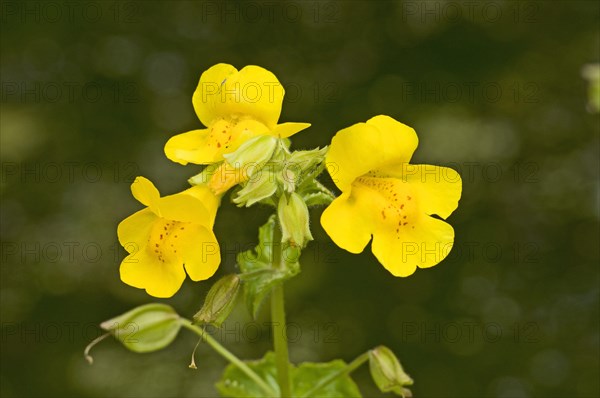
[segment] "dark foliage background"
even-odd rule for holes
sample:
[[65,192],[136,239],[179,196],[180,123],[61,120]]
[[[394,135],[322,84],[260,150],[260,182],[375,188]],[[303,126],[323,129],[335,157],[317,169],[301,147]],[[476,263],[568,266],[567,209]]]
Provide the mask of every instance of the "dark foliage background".
[[[588,85],[581,72],[584,65],[599,60],[599,4],[592,1],[493,1],[475,2],[317,1],[265,2],[167,1],[86,2],[2,1],[1,6],[1,270],[1,397],[114,397],[215,396],[214,384],[226,363],[206,346],[199,347],[196,372],[186,368],[196,339],[184,332],[168,350],[137,356],[111,340],[94,349],[95,365],[90,367],[81,355],[87,343],[99,334],[98,322],[154,299],[120,282],[117,268],[125,253],[116,242],[116,224],[140,206],[130,195],[129,184],[137,174],[151,178],[163,193],[179,192],[199,167],[174,165],[163,156],[162,147],[171,135],[200,127],[190,101],[201,72],[218,62],[260,65],[274,72],[288,90],[281,120],[311,122],[313,127],[293,138],[295,149],[326,145],[337,130],[384,112],[417,129],[420,140],[415,162],[452,166],[463,174],[464,190],[460,206],[450,220],[456,231],[456,247],[444,263],[404,279],[393,278],[369,252],[354,256],[333,246],[317,222],[321,209],[314,210],[314,240],[303,256],[302,274],[288,284],[286,305],[295,336],[290,350],[293,361],[350,359],[380,343],[392,347],[416,381],[413,392],[418,397],[596,397],[600,394],[598,372],[598,216],[598,116],[588,108]],[[235,270],[235,250],[255,243],[257,227],[268,217],[267,208],[238,209],[225,200],[217,219],[216,234],[221,242],[224,260],[218,276]],[[242,304],[217,336],[234,352],[246,358],[259,358],[269,346],[268,313],[252,322]],[[175,297],[166,301],[187,317],[197,311],[210,284],[187,282]],[[364,368],[355,374],[365,396],[380,396]]]

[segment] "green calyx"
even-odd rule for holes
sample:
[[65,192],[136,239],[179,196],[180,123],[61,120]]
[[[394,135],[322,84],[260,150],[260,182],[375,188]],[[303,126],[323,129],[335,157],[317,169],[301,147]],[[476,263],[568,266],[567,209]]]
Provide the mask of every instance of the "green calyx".
[[239,275],[231,274],[222,278],[213,285],[209,291],[202,307],[194,316],[193,320],[195,324],[209,324],[218,327],[223,323],[233,310],[240,286],[241,281]]

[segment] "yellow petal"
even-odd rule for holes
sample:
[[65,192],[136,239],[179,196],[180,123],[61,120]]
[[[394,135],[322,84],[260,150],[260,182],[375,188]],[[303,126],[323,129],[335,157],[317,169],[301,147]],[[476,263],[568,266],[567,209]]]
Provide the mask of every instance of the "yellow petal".
[[443,221],[424,215],[413,225],[409,225],[398,233],[395,228],[385,227],[378,229],[373,236],[372,251],[381,264],[394,275],[404,277],[411,275],[418,268],[424,268],[436,265],[446,257],[452,248],[454,240],[454,232],[453,227]]
[[210,164],[219,161],[222,157],[221,151],[215,146],[208,145],[208,140],[210,133],[207,128],[202,130],[195,130],[173,136],[166,143],[164,149],[166,157],[175,162],[185,165],[189,163],[200,164]]
[[220,119],[211,124],[208,130],[209,132],[205,139],[204,144],[206,148],[206,152],[210,152],[211,157],[206,157],[206,161],[201,163],[212,163],[224,160],[223,155],[234,152],[245,142],[251,138],[261,135],[265,135],[269,133],[269,129],[262,123],[256,120],[247,118],[245,119],[236,119],[234,120]]
[[348,190],[353,181],[358,177],[372,171],[376,171],[392,163],[408,162],[417,146],[418,141],[415,131],[411,128],[387,116],[380,115],[373,118],[364,123],[359,123],[338,132],[332,140],[326,159],[326,166],[334,182],[340,190],[344,191]]
[[364,202],[365,196],[353,196],[348,193],[344,193],[333,201],[323,212],[321,218],[321,223],[324,229],[334,242],[340,247],[352,253],[361,253],[371,238],[372,224],[368,209],[369,204]]
[[269,130],[266,125],[256,120],[255,119],[219,119],[214,121],[207,130],[196,130],[174,136],[169,139],[165,146],[164,150],[166,155],[170,160],[185,165],[188,163],[201,164],[212,164],[223,160],[223,155],[234,151],[247,140],[256,136],[269,134]]
[[191,223],[208,226],[211,225],[211,216],[201,201],[191,195],[182,193],[166,196],[159,200],[158,205],[161,217],[168,220]]
[[382,137],[386,142],[384,149],[384,159],[381,164],[386,164],[390,162],[403,162],[408,163],[412,156],[418,145],[418,138],[414,129],[386,115],[378,115],[368,120],[367,124],[374,126],[382,133]]
[[192,280],[197,281],[208,279],[215,273],[221,261],[219,244],[213,232],[209,229],[202,226],[195,226],[181,238],[181,249],[186,271]]
[[289,122],[285,123],[279,124],[272,130],[271,135],[281,138],[286,138],[291,136],[311,126],[311,123],[306,123]]
[[280,116],[284,93],[284,89],[273,73],[263,68],[251,65],[245,67],[238,72],[233,66],[226,64],[219,64],[210,68],[202,74],[199,84],[193,96],[193,104],[199,118],[204,125],[209,126],[216,120],[220,118],[229,118],[233,115],[248,116],[258,120],[270,128],[274,128]]
[[238,73],[236,68],[228,64],[221,63],[215,65],[203,72],[200,78],[199,83],[193,95],[192,101],[196,113],[199,119],[205,126],[209,126],[213,120],[219,118],[217,107],[219,103],[214,97],[220,97],[219,93],[222,83],[232,75]]
[[221,201],[221,196],[215,195],[209,187],[204,184],[200,184],[202,185],[197,185],[186,190],[182,193],[193,196],[201,202],[207,211],[210,221],[208,225],[211,229],[214,224],[215,217]]
[[124,247],[127,252],[132,253],[140,250],[140,247],[144,247],[147,243],[150,232],[155,222],[159,218],[148,208],[147,208],[133,214],[120,222],[117,229],[117,233],[120,244]]
[[180,288],[185,278],[185,274],[183,264],[175,262],[169,263],[164,263],[160,261],[154,256],[145,247],[126,257],[121,264],[120,269],[120,277],[123,282],[134,287],[145,289],[149,295],[161,298],[167,298],[173,296]]
[[231,140],[229,145],[224,145],[226,150],[222,153],[230,153],[236,150],[245,142],[251,138],[261,135],[265,135],[269,133],[269,128],[261,122],[253,119],[242,119],[233,125],[231,132]]
[[221,196],[231,188],[238,184],[248,180],[248,173],[243,169],[235,167],[226,162],[223,162],[212,175],[208,183],[209,189],[216,195]]
[[157,189],[151,181],[144,177],[138,176],[134,181],[131,186],[131,190],[134,197],[141,203],[149,207],[155,211],[157,202],[160,197],[159,191]]
[[420,209],[425,213],[431,215],[435,214],[445,219],[458,207],[458,203],[461,196],[462,186],[462,181],[460,175],[454,170],[450,168],[431,165],[405,165],[403,175],[403,179],[412,185],[418,200]]

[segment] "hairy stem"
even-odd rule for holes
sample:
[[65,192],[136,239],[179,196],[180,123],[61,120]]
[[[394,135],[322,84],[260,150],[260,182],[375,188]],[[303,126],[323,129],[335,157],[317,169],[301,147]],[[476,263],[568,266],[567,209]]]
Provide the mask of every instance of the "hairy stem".
[[[278,383],[280,387],[281,397],[286,398],[291,397],[291,386],[289,370],[289,357],[286,333],[286,325],[283,284],[281,283],[274,287],[271,293],[271,317],[272,324]],[[278,226],[274,230],[272,248],[273,257],[272,260],[272,266],[276,269],[281,266],[281,232]]]
[[267,396],[273,397],[276,396],[276,392],[257,374],[244,362],[238,358],[224,347],[204,330],[201,327],[194,325],[188,319],[182,319],[182,326],[195,333],[212,348],[219,354],[243,372],[259,386]]

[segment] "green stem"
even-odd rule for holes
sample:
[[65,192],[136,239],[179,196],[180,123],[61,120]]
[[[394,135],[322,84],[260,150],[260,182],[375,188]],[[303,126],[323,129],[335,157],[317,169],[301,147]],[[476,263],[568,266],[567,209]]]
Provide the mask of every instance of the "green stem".
[[310,390],[299,398],[308,398],[316,396],[319,391],[320,390],[329,384],[340,378],[349,374],[358,368],[362,365],[369,360],[369,353],[367,352],[361,355],[355,359],[344,368],[335,373],[330,374],[329,376],[323,379],[318,383]]
[[[285,313],[283,284],[281,283],[274,287],[271,293],[271,316],[277,374],[279,387],[280,387],[281,397],[286,398],[291,397],[291,384],[289,370],[289,357],[286,333],[286,320]],[[272,265],[275,270],[281,267],[281,233],[279,226],[275,226],[273,237],[272,250],[273,256],[272,261]]]
[[188,319],[182,319],[181,325],[199,336],[219,354],[243,372],[259,386],[267,396],[273,397],[277,394],[268,384],[245,363],[229,351],[203,329],[201,327],[194,325]]
[[284,300],[283,285],[279,284],[273,288],[271,308],[272,314],[273,333],[278,381],[281,392],[281,397],[286,398],[291,397],[291,387],[289,371],[289,357],[285,326],[285,317]]

